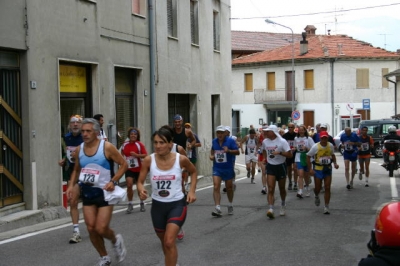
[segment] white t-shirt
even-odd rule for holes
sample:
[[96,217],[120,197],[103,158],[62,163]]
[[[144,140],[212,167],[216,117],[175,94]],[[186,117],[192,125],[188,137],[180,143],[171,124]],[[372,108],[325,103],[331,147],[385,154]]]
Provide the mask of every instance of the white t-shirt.
[[100,128],[100,133],[99,131],[98,139],[103,140],[107,139],[107,137],[104,129],[102,128]]
[[310,150],[315,143],[311,137],[305,138],[307,137],[295,137],[294,143],[294,147],[296,148],[295,162],[300,162],[300,152],[306,148],[306,150]]
[[286,140],[282,138],[278,137],[277,137],[273,140],[271,140],[267,138],[263,140],[262,147],[264,148],[262,149],[266,151],[267,160],[269,164],[276,165],[284,163],[286,161],[286,157],[278,154],[279,155],[272,155],[272,151],[285,152],[290,151],[290,148]]

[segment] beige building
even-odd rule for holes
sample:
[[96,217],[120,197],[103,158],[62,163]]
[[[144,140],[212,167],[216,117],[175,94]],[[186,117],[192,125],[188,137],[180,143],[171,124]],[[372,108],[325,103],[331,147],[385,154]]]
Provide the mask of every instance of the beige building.
[[2,1],[0,11],[0,143],[2,148],[0,156],[0,215],[24,209],[33,210],[45,207],[62,205],[62,183],[61,170],[57,163],[61,156],[61,135],[67,132],[69,117],[76,113],[88,118],[98,113],[103,114],[105,122],[103,126],[111,142],[118,146],[126,136],[125,130],[130,126],[136,126],[141,129],[142,140],[151,152],[150,138],[152,131],[165,124],[171,124],[174,113],[180,113],[186,122],[191,122],[204,145],[199,151],[200,174],[211,172],[209,160],[203,160],[213,136],[213,128],[219,124],[229,124],[231,119],[230,94],[231,53],[230,44],[230,0],[196,1],[186,1],[170,0],[166,1],[146,0],[115,1],[75,0],[30,0]]

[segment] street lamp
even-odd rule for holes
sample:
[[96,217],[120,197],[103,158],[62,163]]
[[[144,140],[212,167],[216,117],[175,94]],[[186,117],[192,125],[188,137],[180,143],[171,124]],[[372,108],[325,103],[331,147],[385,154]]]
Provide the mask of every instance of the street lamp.
[[291,96],[292,114],[294,110],[295,112],[294,101],[295,92],[294,85],[294,36],[293,31],[291,28],[281,24],[275,22],[268,19],[265,20],[266,23],[278,25],[282,27],[286,28],[290,30],[292,34],[292,71],[291,76],[292,94]]

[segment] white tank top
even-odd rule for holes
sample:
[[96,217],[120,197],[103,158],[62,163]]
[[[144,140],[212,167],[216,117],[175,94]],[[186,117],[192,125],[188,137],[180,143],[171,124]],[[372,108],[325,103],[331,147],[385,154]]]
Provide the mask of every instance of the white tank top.
[[152,193],[151,197],[155,200],[162,202],[171,202],[181,200],[184,196],[182,189],[182,170],[180,166],[180,153],[175,153],[176,155],[175,162],[172,168],[168,170],[160,170],[157,166],[155,158],[155,154],[154,153],[149,156],[151,156],[150,177],[152,188]]

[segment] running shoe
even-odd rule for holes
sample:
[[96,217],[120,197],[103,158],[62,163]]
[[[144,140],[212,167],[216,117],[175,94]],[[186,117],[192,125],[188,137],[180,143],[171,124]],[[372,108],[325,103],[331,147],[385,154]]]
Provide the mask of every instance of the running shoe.
[[306,186],[305,189],[305,195],[306,197],[310,197],[310,191],[308,186]]
[[177,239],[179,240],[183,240],[185,235],[185,233],[182,227],[181,227],[177,235]]
[[247,174],[247,178],[250,178],[250,171],[248,169]]
[[288,190],[292,190],[292,182],[290,182],[288,186]]
[[326,214],[330,214],[329,208],[326,206],[324,208],[324,212],[322,213]]
[[369,185],[367,181],[365,184],[365,187],[369,187]]
[[280,212],[280,216],[285,216],[286,212],[286,206],[281,206]]
[[140,210],[141,212],[145,212],[145,207],[143,202],[141,203],[140,204]]
[[349,184],[345,187],[349,190],[351,189],[351,188],[350,184]]
[[362,180],[363,176],[362,178],[362,173],[360,171],[359,176],[359,180]]
[[226,193],[227,192],[226,188],[227,187],[223,188],[223,192]]
[[255,184],[254,178],[252,176],[251,180],[251,184]]
[[274,219],[274,214],[273,209],[269,209],[266,215],[271,219]]
[[100,257],[98,265],[101,266],[107,266],[111,265],[111,260],[109,256],[104,256],[106,257]]
[[128,214],[132,213],[133,209],[133,204],[129,203],[127,208],[126,213]]
[[116,237],[116,242],[114,245],[114,249],[116,257],[118,262],[122,262],[125,258],[127,252],[124,243],[124,241],[121,234],[117,234]]
[[297,197],[300,199],[304,198],[302,197],[304,196],[300,193],[297,193]]
[[81,242],[82,239],[79,232],[73,232],[73,236],[70,238],[69,243],[72,244]]
[[294,184],[293,189],[295,191],[297,191],[298,190],[297,185],[298,184]]
[[315,204],[316,206],[320,206],[320,198],[317,196],[315,196]]
[[212,212],[212,216],[219,217],[223,216],[222,215],[222,213],[220,209],[214,208],[216,209]]
[[265,195],[266,193],[267,195],[266,188],[267,187],[263,187],[263,190],[262,188],[261,193]]
[[228,215],[233,215],[233,206],[228,206]]
[[353,189],[353,181],[350,181],[350,188]]

